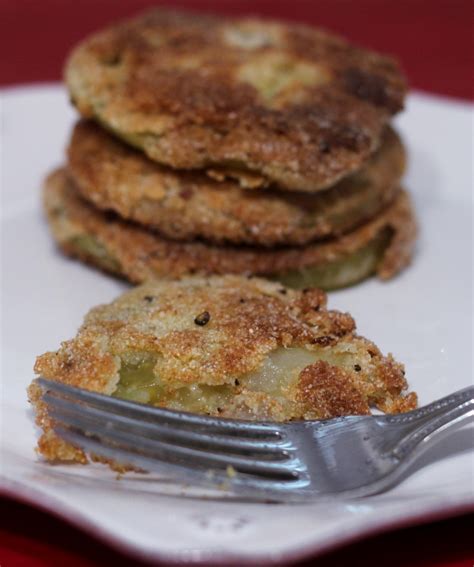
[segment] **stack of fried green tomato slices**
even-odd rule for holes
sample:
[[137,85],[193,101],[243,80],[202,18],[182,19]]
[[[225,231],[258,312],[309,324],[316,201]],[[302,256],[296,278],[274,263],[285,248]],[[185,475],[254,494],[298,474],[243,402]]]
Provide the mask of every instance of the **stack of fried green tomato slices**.
[[74,127],[68,148],[66,165],[46,178],[44,201],[53,236],[66,253],[137,284],[151,278],[173,279],[189,275],[235,274],[258,275],[280,281],[293,288],[319,287],[329,290],[351,285],[375,274],[385,279],[394,276],[410,262],[417,227],[408,195],[399,187],[405,164],[405,151],[399,138],[388,122],[402,108],[407,85],[394,60],[354,46],[340,38],[307,26],[252,19],[237,20],[160,10],[155,10],[104,30],[85,40],[73,51],[66,67],[66,80],[71,99],[83,117]]

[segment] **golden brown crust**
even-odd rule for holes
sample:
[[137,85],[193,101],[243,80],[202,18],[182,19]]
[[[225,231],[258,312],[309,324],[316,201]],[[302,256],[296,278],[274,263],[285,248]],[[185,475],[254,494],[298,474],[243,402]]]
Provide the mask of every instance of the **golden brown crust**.
[[45,207],[54,237],[65,252],[103,268],[101,260],[80,250],[76,239],[88,235],[94,238],[114,261],[105,268],[134,282],[139,283],[153,277],[173,278],[195,273],[206,274],[218,274],[233,273],[266,275],[281,274],[291,270],[323,265],[360,250],[387,228],[394,233],[378,268],[378,275],[385,279],[393,276],[410,262],[416,231],[416,225],[408,194],[400,192],[393,204],[371,221],[351,232],[336,239],[311,244],[303,247],[267,248],[228,246],[220,246],[199,242],[179,242],[169,241],[140,227],[101,213],[79,198],[72,182],[64,170],[58,170],[49,176],[45,184]]
[[73,462],[82,464],[86,464],[89,461],[83,451],[73,446],[59,438],[53,431],[54,422],[49,415],[47,406],[42,400],[42,389],[34,382],[28,387],[28,398],[34,407],[36,412],[35,421],[36,425],[43,431],[38,441],[37,452],[49,461]]
[[64,74],[73,101],[84,116],[94,118],[128,142],[140,148],[153,160],[180,169],[209,169],[213,175],[237,177],[243,185],[254,187],[275,184],[281,188],[312,192],[330,186],[347,174],[358,169],[376,148],[383,128],[390,116],[402,108],[407,86],[397,63],[391,58],[358,48],[327,32],[305,26],[252,19],[232,20],[160,10],[155,10],[107,29],[85,40],[73,51]]
[[[250,279],[239,276],[205,278],[195,277],[172,282],[150,281],[127,292],[108,305],[102,305],[91,310],[75,338],[64,342],[57,352],[50,352],[38,357],[34,372],[45,377],[111,395],[116,389],[122,371],[139,361],[149,360],[154,383],[159,383],[161,393],[156,403],[165,406],[187,408],[181,394],[191,388],[227,388],[221,407],[205,406],[208,413],[228,417],[283,420],[331,417],[350,414],[367,414],[370,406],[390,408],[391,412],[416,406],[416,395],[404,396],[407,385],[402,367],[390,356],[384,357],[373,343],[355,334],[355,325],[350,315],[326,310],[326,296],[319,290],[297,291],[257,278]],[[37,423],[45,430],[38,449],[49,460],[85,460],[84,455],[57,439],[51,430],[53,424],[41,399],[38,387],[34,382],[30,389],[30,397],[38,412]],[[278,384],[272,384],[284,357],[295,356],[284,369]],[[209,314],[205,325],[197,324],[196,317],[205,312]],[[265,377],[265,366],[270,360],[271,376]],[[331,345],[321,344],[321,337],[331,337]],[[316,312],[319,317],[314,321],[310,314]]]
[[314,407],[318,407],[318,419],[325,419],[337,416],[353,414],[363,415],[371,413],[368,401],[352,382],[351,374],[322,360],[308,366],[301,372],[298,387],[297,400],[307,408],[305,415],[309,420]]
[[344,179],[329,190],[313,194],[277,191],[248,191],[232,181],[214,181],[202,173],[192,172],[178,172],[158,165],[119,141],[92,122],[82,121],[75,126],[68,150],[68,167],[70,174],[82,196],[101,209],[116,211],[121,217],[147,226],[172,239],[189,240],[199,236],[218,244],[226,241],[269,246],[277,244],[304,244],[310,241],[347,232],[379,212],[393,199],[405,167],[405,153],[400,140],[393,130],[386,129],[381,147],[360,171]]

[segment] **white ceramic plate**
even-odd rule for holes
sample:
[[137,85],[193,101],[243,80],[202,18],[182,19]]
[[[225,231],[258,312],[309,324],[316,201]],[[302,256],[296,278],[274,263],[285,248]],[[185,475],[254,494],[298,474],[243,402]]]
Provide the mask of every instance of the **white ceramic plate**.
[[[53,85],[5,90],[2,94],[2,143],[3,147],[2,206],[2,348],[1,465],[3,491],[46,508],[121,549],[145,557],[189,561],[275,562],[315,554],[362,536],[391,527],[453,514],[474,506],[472,453],[468,453],[472,430],[462,430],[424,456],[403,483],[385,494],[359,500],[291,506],[242,503],[214,494],[177,486],[173,481],[138,475],[119,480],[104,466],[50,466],[40,462],[33,451],[36,435],[24,391],[31,379],[35,355],[57,348],[61,340],[72,337],[86,312],[96,304],[110,301],[127,286],[63,257],[54,249],[40,206],[40,184],[47,171],[62,161],[67,137],[75,116],[62,87]],[[353,313],[360,331],[406,364],[408,380],[423,404],[472,383],[472,196],[472,106],[417,94],[409,98],[407,111],[396,121],[411,153],[406,184],[413,192],[421,223],[419,249],[414,265],[395,280],[384,284],[374,280],[330,296],[330,305]]]

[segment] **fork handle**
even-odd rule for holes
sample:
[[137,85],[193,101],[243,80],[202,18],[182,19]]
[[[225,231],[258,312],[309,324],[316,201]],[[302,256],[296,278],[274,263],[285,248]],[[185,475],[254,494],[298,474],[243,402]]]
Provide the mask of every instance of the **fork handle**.
[[406,457],[422,442],[426,444],[434,438],[438,439],[445,434],[462,425],[466,422],[474,418],[474,387],[469,387],[452,394],[418,410],[397,416],[392,416],[391,423],[404,423],[411,427],[409,431],[392,451],[392,456],[402,460]]

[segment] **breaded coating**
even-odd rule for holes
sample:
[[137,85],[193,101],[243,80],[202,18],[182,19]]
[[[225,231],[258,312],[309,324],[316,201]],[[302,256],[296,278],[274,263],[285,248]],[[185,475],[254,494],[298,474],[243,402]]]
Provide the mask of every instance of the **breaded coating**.
[[204,169],[219,179],[230,177],[238,179],[242,186],[255,188],[272,184],[290,190],[313,192],[330,186],[360,167],[378,146],[384,126],[392,115],[402,109],[406,90],[405,80],[395,60],[358,47],[325,31],[301,25],[254,19],[226,19],[205,15],[156,9],[130,20],[114,25],[86,39],[71,54],[65,69],[65,78],[73,102],[83,116],[93,118],[130,144],[144,151],[151,159],[177,169]]
[[70,174],[82,196],[101,209],[114,211],[124,218],[143,224],[171,239],[190,240],[199,237],[218,243],[228,242],[270,246],[278,244],[305,244],[313,240],[339,235],[352,229],[381,211],[393,199],[405,167],[405,153],[398,135],[391,129],[385,130],[381,146],[359,172],[345,178],[334,187],[314,194],[266,190],[250,191],[242,188],[234,181],[214,181],[200,172],[179,172],[159,165],[119,141],[91,121],[76,124],[68,149],[68,167]]
[[192,274],[219,274],[234,273],[272,276],[297,288],[317,284],[327,289],[349,285],[375,273],[383,279],[391,278],[410,262],[416,233],[416,223],[407,193],[399,192],[393,204],[371,221],[349,233],[337,238],[300,247],[262,248],[246,246],[220,246],[198,241],[182,242],[168,240],[137,225],[126,222],[114,215],[100,212],[79,197],[73,183],[63,168],[50,175],[46,180],[44,198],[45,208],[54,238],[66,253],[137,283],[153,277],[174,278]]
[[[407,384],[402,366],[390,355],[384,356],[372,342],[355,334],[355,322],[349,314],[326,309],[326,295],[319,289],[295,291],[262,279],[237,276],[194,277],[172,282],[150,281],[127,292],[111,303],[91,309],[75,338],[62,343],[60,350],[39,356],[34,369],[38,375],[98,392],[140,401],[154,405],[211,415],[258,420],[319,419],[351,414],[369,414],[372,407],[389,412],[412,410],[417,404],[416,393],[405,394]],[[41,400],[41,390],[34,382],[28,392],[37,412],[37,423],[43,430],[38,449],[48,460],[86,461],[86,455],[56,437],[52,430],[54,424]]]

